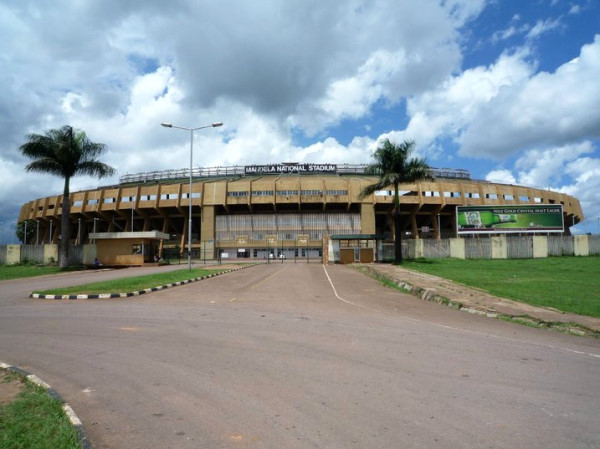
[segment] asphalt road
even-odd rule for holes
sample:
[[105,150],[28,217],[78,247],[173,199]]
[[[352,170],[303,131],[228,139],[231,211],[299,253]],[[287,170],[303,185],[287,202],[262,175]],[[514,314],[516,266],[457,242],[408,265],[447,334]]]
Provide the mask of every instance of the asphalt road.
[[196,283],[128,299],[56,301],[27,299],[27,294],[38,285],[67,285],[96,278],[138,273],[134,270],[65,275],[0,283],[0,360],[36,374],[54,387],[80,416],[94,448],[344,448],[600,448],[600,341],[550,332],[466,314],[387,289],[348,267],[285,263],[261,265]]

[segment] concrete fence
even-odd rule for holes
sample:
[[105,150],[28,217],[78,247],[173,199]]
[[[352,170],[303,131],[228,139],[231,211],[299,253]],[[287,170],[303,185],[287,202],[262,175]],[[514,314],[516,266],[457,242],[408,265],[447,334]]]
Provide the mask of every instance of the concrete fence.
[[[498,236],[479,238],[454,238],[439,240],[424,239],[414,240],[406,240],[402,242],[402,254],[406,259],[429,258],[496,259],[541,258],[559,256],[587,256],[600,255],[600,235],[550,236],[518,236],[502,235]],[[394,243],[383,243],[382,260],[394,260]]]
[[[402,245],[403,256],[407,259],[430,258],[488,259],[503,259],[540,258],[562,256],[589,256],[600,255],[600,235],[550,236],[518,236],[502,235],[498,236],[479,238],[454,238],[438,240],[429,239],[403,240]],[[47,264],[58,261],[58,244],[45,244],[43,245],[0,245],[0,264],[14,264],[29,261]],[[96,244],[86,244],[84,245],[71,245],[69,251],[69,265],[91,265],[97,254]],[[378,257],[381,261],[394,260],[394,243],[384,243],[380,249]]]
[[[8,265],[22,263],[26,261],[45,264],[58,263],[58,244],[22,245],[16,244],[14,245],[0,245],[0,265]],[[97,253],[95,244],[87,244],[85,245],[71,245],[69,248],[69,265],[91,265]]]

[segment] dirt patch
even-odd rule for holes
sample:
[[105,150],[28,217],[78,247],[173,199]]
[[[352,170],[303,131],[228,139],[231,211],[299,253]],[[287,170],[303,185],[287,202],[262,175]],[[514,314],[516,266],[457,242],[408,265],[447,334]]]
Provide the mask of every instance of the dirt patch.
[[19,376],[13,374],[7,371],[0,370],[0,407],[5,405],[11,402],[15,399],[17,395],[23,391],[23,384]]

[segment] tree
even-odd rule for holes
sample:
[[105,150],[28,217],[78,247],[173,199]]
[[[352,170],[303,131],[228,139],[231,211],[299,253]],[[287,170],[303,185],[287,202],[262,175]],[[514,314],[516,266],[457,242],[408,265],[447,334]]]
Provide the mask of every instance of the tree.
[[401,236],[399,192],[399,185],[403,183],[409,183],[432,179],[430,168],[423,158],[409,158],[414,148],[414,141],[405,141],[400,144],[392,143],[386,138],[371,156],[375,161],[367,167],[366,173],[379,176],[379,180],[363,189],[360,195],[362,199],[376,191],[385,189],[390,186],[394,186],[394,204],[393,213],[395,233],[395,263],[402,263]]
[[16,229],[16,235],[19,241],[30,244],[34,243],[37,230],[37,224],[35,220],[25,220],[18,223]]
[[59,250],[59,265],[61,269],[68,268],[68,248],[70,233],[70,210],[69,187],[71,177],[78,175],[87,175],[100,178],[115,174],[114,168],[101,162],[95,158],[105,150],[105,144],[91,142],[84,131],[74,129],[67,125],[57,129],[48,130],[44,135],[36,134],[28,134],[27,142],[20,147],[21,153],[32,160],[25,168],[27,172],[36,172],[49,173],[64,178],[64,186],[62,204],[61,229],[61,240]]

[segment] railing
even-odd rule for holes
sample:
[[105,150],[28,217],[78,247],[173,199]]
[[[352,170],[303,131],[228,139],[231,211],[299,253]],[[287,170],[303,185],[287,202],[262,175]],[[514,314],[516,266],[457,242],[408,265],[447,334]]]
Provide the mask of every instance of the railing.
[[[190,169],[154,171],[134,174],[127,174],[120,177],[120,184],[142,183],[181,179],[189,179],[190,173]],[[219,166],[217,167],[201,167],[193,168],[191,173],[193,178],[204,178],[246,176],[245,171],[245,166]],[[464,179],[471,179],[469,171],[464,169],[438,168],[432,168],[432,173],[434,178]],[[365,175],[368,164],[338,164],[336,173],[339,175]]]

